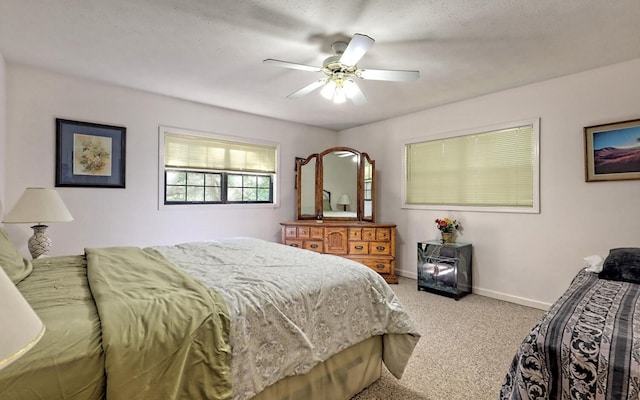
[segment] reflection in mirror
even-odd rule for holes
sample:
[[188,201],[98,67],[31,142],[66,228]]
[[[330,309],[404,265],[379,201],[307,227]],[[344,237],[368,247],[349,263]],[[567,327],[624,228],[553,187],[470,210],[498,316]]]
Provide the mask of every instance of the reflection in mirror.
[[373,189],[373,166],[368,157],[363,157],[364,171],[364,185],[363,190],[364,202],[363,219],[368,220],[373,220]]
[[325,154],[322,161],[323,169],[323,218],[340,218],[357,219],[358,185],[358,177],[359,155],[350,151],[336,151]]
[[300,198],[300,216],[315,217],[316,213],[315,208],[316,169],[316,157],[311,157],[306,164],[299,164],[299,186],[298,191]]

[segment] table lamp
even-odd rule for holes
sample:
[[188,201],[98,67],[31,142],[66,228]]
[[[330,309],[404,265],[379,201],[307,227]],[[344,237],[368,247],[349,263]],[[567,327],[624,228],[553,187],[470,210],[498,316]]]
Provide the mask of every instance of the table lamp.
[[0,370],[4,368],[23,355],[39,341],[45,332],[45,328],[42,322],[1,267],[0,269]]
[[342,194],[342,195],[336,204],[344,206],[343,207],[343,211],[347,211],[347,206],[351,204],[349,196],[345,193],[346,194]]
[[26,188],[26,189],[13,208],[5,217],[3,223],[36,223],[31,227],[34,231],[34,235],[28,240],[28,248],[31,254],[34,259],[46,255],[51,247],[51,239],[45,234],[48,226],[43,223],[60,222],[68,222],[73,220],[73,218],[62,200],[54,189],[48,188]]

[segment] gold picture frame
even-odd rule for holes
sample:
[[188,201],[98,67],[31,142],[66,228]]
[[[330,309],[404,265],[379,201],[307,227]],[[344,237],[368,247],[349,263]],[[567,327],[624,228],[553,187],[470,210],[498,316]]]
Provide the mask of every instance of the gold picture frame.
[[585,159],[585,182],[628,180],[635,180],[640,179],[640,119],[623,121],[584,127]]

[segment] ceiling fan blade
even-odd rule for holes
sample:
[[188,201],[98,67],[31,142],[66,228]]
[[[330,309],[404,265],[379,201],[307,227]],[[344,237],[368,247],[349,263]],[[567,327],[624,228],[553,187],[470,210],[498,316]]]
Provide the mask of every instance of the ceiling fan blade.
[[287,97],[291,99],[295,99],[303,96],[310,93],[315,90],[324,85],[327,83],[327,79],[320,79],[306,86],[301,89],[288,95]]
[[418,79],[420,75],[419,71],[399,70],[385,70],[365,69],[361,69],[360,72],[360,77],[363,79],[373,80],[392,81],[414,81]]
[[374,39],[366,35],[356,33],[352,38],[349,43],[347,47],[341,57],[339,61],[342,64],[348,66],[355,66],[358,62],[364,55],[373,45],[375,41]]
[[361,105],[366,104],[367,100],[365,96],[357,84],[351,80],[346,80],[343,84],[344,89],[347,97],[356,105]]
[[303,64],[301,64],[284,61],[272,59],[264,59],[263,63],[285,68],[300,70],[314,72],[320,72],[322,68]]

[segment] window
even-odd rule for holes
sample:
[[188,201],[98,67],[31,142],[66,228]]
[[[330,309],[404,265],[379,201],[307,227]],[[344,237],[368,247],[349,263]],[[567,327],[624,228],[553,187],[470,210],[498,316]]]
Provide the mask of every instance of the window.
[[539,119],[489,128],[485,130],[449,135],[435,139],[414,142],[405,144],[405,171],[404,188],[405,208],[417,208],[451,210],[465,210],[511,212],[539,212],[539,174],[538,169]]
[[163,179],[161,184],[163,204],[190,204],[275,203],[274,191],[276,174],[277,146],[269,144],[241,142],[215,136],[161,127],[160,131],[162,170]]

